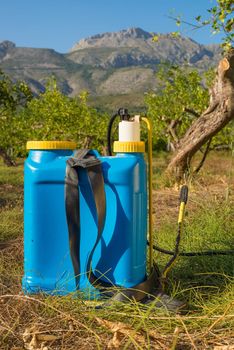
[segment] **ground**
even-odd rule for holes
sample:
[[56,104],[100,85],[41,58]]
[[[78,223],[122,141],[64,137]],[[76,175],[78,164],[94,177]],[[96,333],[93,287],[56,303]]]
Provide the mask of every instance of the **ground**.
[[[23,272],[23,165],[21,160],[18,166],[9,168],[0,163],[0,349],[45,349],[195,349],[205,349],[228,350],[234,349],[234,286],[233,282],[234,262],[234,255],[215,256],[180,257],[170,274],[166,286],[166,292],[172,296],[187,303],[186,309],[181,313],[176,314],[135,303],[123,305],[119,304],[100,310],[95,309],[93,303],[81,301],[73,296],[62,297],[28,296],[23,295],[21,289],[21,280]],[[189,194],[181,246],[181,251],[233,250],[234,214],[234,157],[229,153],[217,153],[211,152],[199,175],[188,180]],[[177,229],[178,201],[179,192],[177,185],[173,185],[170,180],[163,175],[167,156],[155,153],[154,160],[154,243],[173,251]],[[161,270],[171,257],[155,252],[154,258]]]

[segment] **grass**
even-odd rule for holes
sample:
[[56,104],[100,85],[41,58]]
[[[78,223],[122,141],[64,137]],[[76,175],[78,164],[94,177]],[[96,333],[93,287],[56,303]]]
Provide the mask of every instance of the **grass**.
[[[136,303],[122,304],[114,304],[110,307],[96,310],[92,302],[85,302],[71,295],[65,297],[39,296],[24,296],[21,291],[21,279],[23,272],[23,179],[22,164],[15,168],[7,168],[0,163],[0,349],[7,349],[126,349],[230,349],[234,348],[234,277],[234,256],[180,257],[169,276],[165,291],[177,299],[186,301],[189,311],[181,314],[173,314],[161,309],[156,309],[153,305],[149,307]],[[234,241],[234,184],[233,159],[229,153],[211,153],[201,172],[190,184],[189,200],[187,206],[181,247],[182,251],[201,251],[215,249],[232,249]],[[155,242],[164,248],[173,250],[177,231],[178,191],[177,186],[167,187],[162,174],[165,166],[165,157],[155,157],[154,166],[154,212]],[[155,252],[154,257],[160,268],[164,267],[170,257]]]

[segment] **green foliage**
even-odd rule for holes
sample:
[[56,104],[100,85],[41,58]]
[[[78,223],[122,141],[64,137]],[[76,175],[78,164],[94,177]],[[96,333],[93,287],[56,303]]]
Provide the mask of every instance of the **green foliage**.
[[[234,4],[233,0],[217,0],[217,5],[213,7],[208,10],[210,17],[208,20],[202,21],[203,26],[208,24],[212,26],[213,34],[214,34],[222,32],[226,35],[223,39],[223,43],[222,46],[226,51],[230,49],[234,43],[234,19],[233,15],[234,9]],[[201,19],[197,20],[201,22]]]
[[[166,65],[161,67],[157,74],[157,78],[159,79],[161,89],[159,93],[151,92],[146,95],[146,102],[148,109],[148,114],[151,118],[153,122],[154,134],[153,144],[154,144],[160,139],[167,143],[169,142],[175,144],[185,132],[195,118],[193,111],[199,115],[203,112],[208,103],[209,96],[208,89],[204,87],[204,77],[199,74],[197,70],[185,69],[174,66],[170,66]],[[172,123],[175,123],[175,127],[171,130]]]
[[[151,92],[146,95],[145,101],[148,108],[148,114],[152,120],[153,124],[153,142],[154,148],[158,148],[159,144],[163,145],[163,143],[173,149],[191,124],[197,118],[204,112],[208,105],[209,99],[209,88],[212,86],[215,74],[213,69],[201,74],[196,70],[188,68],[181,68],[177,66],[171,66],[165,65],[160,68],[157,74],[161,88],[159,92]],[[221,145],[230,145],[233,137],[232,133],[233,125],[229,124],[212,139],[211,147],[215,147]]]
[[29,88],[24,82],[20,81],[13,83],[8,76],[4,74],[4,72],[0,70],[0,117],[2,117],[8,115],[9,113],[14,111],[21,106],[26,106],[27,102],[31,100],[33,96],[31,91]]
[[[170,32],[169,35],[172,39],[178,39],[180,36],[180,32],[178,31],[174,31],[176,32]],[[153,33],[152,36],[152,42],[157,43],[160,39],[160,35],[156,34]],[[176,23],[177,25],[181,25],[179,23],[179,20],[177,20]]]
[[[18,119],[16,119],[17,112],[18,114],[22,108],[26,108],[27,104],[32,100],[33,96],[31,91],[27,85],[23,82],[19,81],[15,83],[11,81],[9,77],[7,76],[0,70],[0,149],[8,154],[8,155],[12,153],[12,147],[14,143],[17,130],[16,129],[18,125]],[[20,143],[20,139],[17,139],[16,143]]]
[[58,89],[56,81],[52,78],[47,85],[46,91],[38,96],[29,101],[25,107],[18,111],[14,111],[11,115],[5,122],[2,128],[3,132],[0,142],[2,147],[11,152],[12,156],[25,156],[26,152],[25,145],[28,140],[72,140],[77,142],[77,147],[90,147],[102,150],[104,144],[106,125],[106,116],[98,114],[96,110],[87,105],[88,94],[85,91],[76,98],[70,98],[62,94]]
[[212,7],[207,10],[208,14],[208,18],[205,18],[200,15],[196,16],[195,19],[197,24],[191,23],[181,20],[181,16],[178,16],[174,19],[179,27],[182,23],[186,25],[192,26],[196,29],[202,28],[205,26],[210,26],[213,34],[222,33],[225,35],[222,39],[222,46],[224,51],[228,51],[232,47],[234,43],[234,19],[233,15],[234,11],[234,0],[217,0],[216,5]]

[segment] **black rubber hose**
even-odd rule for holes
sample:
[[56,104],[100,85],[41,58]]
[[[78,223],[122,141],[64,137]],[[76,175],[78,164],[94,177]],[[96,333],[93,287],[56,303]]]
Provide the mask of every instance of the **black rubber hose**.
[[[234,250],[208,250],[210,251],[194,252],[181,252],[177,255],[182,256],[192,257],[197,256],[201,256],[226,255],[234,255]],[[175,252],[168,250],[165,249],[155,245],[153,245],[153,249],[164,254],[170,255],[174,256]],[[149,245],[149,242],[146,243]]]
[[111,137],[112,127],[115,120],[119,115],[117,112],[116,114],[115,114],[111,117],[108,125],[107,134],[107,154],[108,156],[112,156],[112,150],[111,143],[112,145]]

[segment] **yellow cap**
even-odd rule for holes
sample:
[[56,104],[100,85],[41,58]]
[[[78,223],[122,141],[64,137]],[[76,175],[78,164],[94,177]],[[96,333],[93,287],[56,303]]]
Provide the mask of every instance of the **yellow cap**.
[[26,149],[29,150],[56,150],[54,149],[61,150],[68,149],[72,150],[76,149],[77,146],[75,142],[69,141],[28,141],[26,145]]
[[145,144],[143,141],[133,142],[127,142],[115,141],[114,144],[114,152],[123,153],[144,153],[145,151]]

